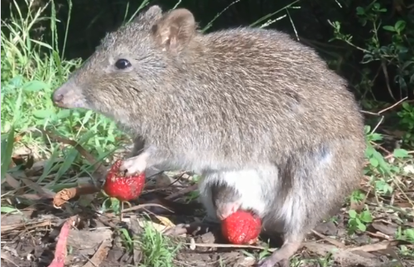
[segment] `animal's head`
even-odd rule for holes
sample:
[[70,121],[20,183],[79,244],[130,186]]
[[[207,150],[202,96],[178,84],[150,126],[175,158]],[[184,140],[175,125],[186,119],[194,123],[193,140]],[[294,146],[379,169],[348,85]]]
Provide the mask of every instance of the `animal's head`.
[[185,9],[177,9],[163,14],[160,6],[152,6],[146,12],[142,13],[130,23],[107,35],[95,52],[81,67],[73,73],[66,83],[56,89],[52,96],[53,102],[58,106],[64,108],[80,108],[91,109],[122,121],[122,117],[133,113],[140,109],[140,103],[145,103],[145,99],[152,97],[169,78],[170,69],[170,63],[184,51],[196,34],[196,24],[193,14]]

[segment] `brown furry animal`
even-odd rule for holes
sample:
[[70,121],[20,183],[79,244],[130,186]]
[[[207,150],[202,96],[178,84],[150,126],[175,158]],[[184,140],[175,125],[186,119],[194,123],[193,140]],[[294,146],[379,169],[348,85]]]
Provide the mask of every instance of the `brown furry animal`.
[[53,101],[62,108],[80,107],[97,111],[115,120],[134,135],[143,137],[142,152],[124,161],[123,168],[129,173],[141,172],[150,166],[186,169],[201,173],[200,196],[210,218],[217,218],[211,190],[216,185],[226,185],[236,192],[237,207],[255,209],[262,217],[264,230],[284,233],[284,245],[269,257],[258,264],[262,267],[267,267],[286,262],[297,250],[308,231],[334,208],[340,206],[346,196],[357,187],[362,174],[365,144],[363,129],[363,119],[353,95],[347,90],[347,82],[328,68],[323,60],[311,49],[291,39],[288,35],[272,30],[248,28],[229,29],[206,34],[198,32],[193,14],[187,9],[177,9],[163,14],[159,6],[153,6],[129,24],[106,36],[94,55],[59,88],[53,93]]

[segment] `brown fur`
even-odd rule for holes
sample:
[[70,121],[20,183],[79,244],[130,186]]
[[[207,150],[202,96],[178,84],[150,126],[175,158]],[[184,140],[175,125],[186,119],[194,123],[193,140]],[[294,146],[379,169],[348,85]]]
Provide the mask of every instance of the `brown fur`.
[[[189,169],[204,174],[200,187],[200,196],[210,216],[215,216],[210,192],[213,184],[226,184],[240,193],[244,206],[257,209],[263,218],[265,230],[283,232],[285,239],[285,245],[259,266],[266,267],[285,261],[295,252],[307,232],[332,209],[339,206],[347,195],[358,186],[363,166],[365,143],[363,131],[363,119],[353,95],[347,90],[347,82],[327,67],[325,62],[311,49],[302,45],[283,33],[271,30],[247,28],[230,29],[201,35],[196,29],[196,23],[191,11],[179,9],[162,14],[160,7],[153,6],[134,21],[115,32],[108,34],[94,55],[63,85],[54,92],[54,103],[65,108],[81,107],[94,110],[112,118],[135,136],[142,136],[146,166],[162,165],[171,168]],[[116,69],[115,62],[121,58],[127,59],[131,64],[128,69]]]

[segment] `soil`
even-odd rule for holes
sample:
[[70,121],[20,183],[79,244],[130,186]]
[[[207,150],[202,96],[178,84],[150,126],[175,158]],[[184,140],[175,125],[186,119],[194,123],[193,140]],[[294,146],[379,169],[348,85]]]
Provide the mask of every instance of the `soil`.
[[[201,221],[203,212],[195,201],[186,203],[181,202],[190,190],[174,188],[175,185],[156,189],[161,185],[148,185],[139,200],[131,202],[132,208],[147,203],[137,210],[126,209],[121,223],[118,216],[110,212],[100,212],[103,200],[101,193],[86,195],[70,200],[59,209],[54,208],[50,198],[31,200],[32,204],[20,209],[20,212],[2,215],[1,222],[2,245],[1,258],[3,266],[37,267],[50,266],[64,266],[51,264],[63,251],[67,250],[67,254],[62,257],[66,266],[102,267],[129,266],[151,266],[145,263],[145,249],[137,243],[133,247],[126,245],[124,235],[121,229],[126,229],[131,237],[139,239],[143,232],[143,221],[149,222],[160,231],[165,225]],[[397,257],[398,249],[405,242],[394,240],[394,233],[398,227],[397,216],[391,212],[378,212],[366,231],[351,235],[347,232],[349,228],[347,224],[347,208],[343,207],[332,220],[322,222],[308,235],[307,239],[292,261],[298,266],[414,266],[414,260],[398,256],[399,261],[392,261]],[[220,235],[219,229],[214,228],[204,233],[171,237],[171,243],[182,245],[175,257],[174,266],[254,266],[255,261],[254,256],[258,256],[263,250],[257,248],[217,247],[218,244],[225,244]],[[160,203],[176,211],[173,215],[161,208],[148,206],[152,203]],[[58,242],[66,238],[67,243],[59,250]],[[174,201],[169,198],[173,193],[178,197]],[[265,247],[266,243],[261,241],[257,246]],[[69,232],[65,238],[64,234],[66,226]],[[21,198],[30,198],[30,195],[22,195]],[[321,265],[325,259],[329,265]],[[368,199],[365,203],[374,206]],[[180,189],[183,195],[176,194]],[[406,221],[413,227],[413,222]],[[406,242],[407,247],[414,247]],[[181,203],[182,203],[174,207],[174,203]],[[199,245],[183,245],[183,243]],[[271,243],[271,247],[279,245]],[[167,180],[175,179],[168,176]],[[143,216],[148,213],[150,218]]]

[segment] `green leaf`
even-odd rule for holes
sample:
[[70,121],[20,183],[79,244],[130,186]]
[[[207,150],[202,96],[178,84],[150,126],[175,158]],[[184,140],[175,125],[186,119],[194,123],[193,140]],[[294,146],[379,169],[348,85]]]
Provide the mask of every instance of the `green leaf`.
[[391,32],[396,32],[396,31],[394,27],[389,25],[385,25],[384,27],[383,25],[383,29]]
[[85,113],[85,114],[83,118],[82,123],[84,125],[90,120],[93,114],[93,112],[89,110]]
[[408,102],[403,102],[402,105],[403,109],[407,110],[405,111],[410,111],[410,106]]
[[381,179],[382,180],[379,180],[375,181],[375,189],[381,193],[382,194],[387,194],[392,193],[393,189],[392,188],[386,181]]
[[74,162],[79,154],[79,153],[75,148],[71,148],[69,152],[65,157],[65,159],[63,163],[60,167],[56,174],[54,179],[55,183],[59,181],[63,174],[67,172]]
[[125,228],[122,228],[118,230],[122,233],[123,236],[126,240],[127,241],[131,243],[132,243],[132,240],[128,232]]
[[358,220],[358,223],[357,228],[361,231],[365,232],[366,230],[366,226]]
[[20,75],[19,75],[15,77],[10,81],[10,84],[14,86],[16,88],[21,87],[23,82],[23,77]]
[[34,111],[33,112],[33,116],[39,119],[45,119],[49,118],[53,115],[53,111],[49,110],[36,110]]
[[403,231],[403,234],[406,238],[406,240],[411,242],[414,243],[414,229],[407,229]]
[[348,213],[351,218],[356,218],[357,214],[355,210],[349,210]]
[[362,212],[360,216],[360,220],[366,223],[368,223],[372,222],[372,216],[370,212],[369,211],[366,211]]
[[373,158],[377,159],[377,160],[379,164],[380,170],[384,172],[384,173],[391,174],[389,164],[384,160],[383,156],[379,152],[375,150],[373,154]]
[[382,135],[377,133],[373,133],[371,136],[371,140],[374,141],[379,141],[383,139]]
[[117,198],[110,197],[111,201],[110,209],[112,209],[117,216],[120,213],[121,203]]
[[365,156],[368,158],[372,157],[373,154],[375,150],[369,143],[365,151]]
[[358,6],[356,9],[357,16],[358,15],[364,15],[365,14],[365,10],[361,7]]
[[46,163],[44,166],[42,175],[41,175],[37,181],[39,183],[41,183],[49,174],[53,169],[55,162],[58,157],[60,150],[60,149],[55,147],[52,154],[46,162]]
[[397,32],[399,32],[403,31],[406,25],[406,22],[402,20],[400,20],[396,22],[394,27]]
[[408,151],[404,149],[396,149],[393,151],[393,155],[397,158],[404,158],[409,156]]
[[370,158],[369,161],[372,166],[376,168],[377,167],[379,166],[379,161],[375,158]]
[[26,83],[23,87],[23,91],[28,92],[36,92],[42,90],[49,90],[49,85],[43,82],[39,81],[33,81]]
[[2,206],[1,209],[1,213],[8,213],[17,212],[21,213],[20,212],[18,209],[10,207],[4,206]]
[[64,119],[70,117],[71,113],[71,110],[69,109],[62,109],[58,112],[57,117],[59,119]]

